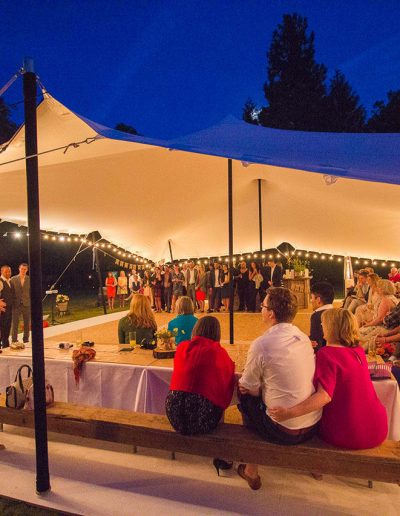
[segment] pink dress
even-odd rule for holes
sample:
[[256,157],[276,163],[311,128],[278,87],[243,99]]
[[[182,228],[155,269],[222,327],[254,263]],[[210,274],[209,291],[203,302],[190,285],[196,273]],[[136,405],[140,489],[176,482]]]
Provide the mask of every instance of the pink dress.
[[379,446],[387,437],[388,427],[386,410],[377,397],[375,390],[370,377],[364,350],[358,346],[354,348],[326,346],[319,350],[316,356],[316,367],[314,379],[315,389],[319,382],[332,399],[330,403],[324,406],[319,429],[320,437],[325,441],[337,447],[352,449],[365,449]]

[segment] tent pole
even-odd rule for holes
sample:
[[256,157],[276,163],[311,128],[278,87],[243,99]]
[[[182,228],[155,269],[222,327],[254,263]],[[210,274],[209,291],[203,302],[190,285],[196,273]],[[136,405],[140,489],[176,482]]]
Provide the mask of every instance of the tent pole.
[[95,263],[97,274],[102,303],[103,309],[105,316],[107,313],[106,304],[103,287],[103,281],[101,273],[100,262],[97,246],[93,248]]
[[50,490],[50,484],[48,458],[47,428],[45,393],[45,373],[43,327],[42,294],[41,249],[38,165],[37,150],[37,128],[36,99],[37,93],[36,76],[32,59],[25,58],[24,62],[23,83],[25,122],[25,150],[26,156],[34,156],[26,160],[28,223],[29,234],[28,245],[30,272],[31,323],[32,329],[32,356],[34,387],[34,412],[36,455],[36,491],[41,494]]
[[232,187],[232,159],[228,159],[228,231],[229,253],[229,269],[230,273],[229,294],[230,299],[229,310],[229,331],[230,335],[229,340],[230,344],[234,344],[234,281],[233,258],[233,210]]
[[261,253],[263,251],[262,230],[262,180],[258,178],[258,208],[259,228],[259,249]]
[[170,256],[172,264],[174,260],[173,261],[173,256],[172,249],[171,240],[169,239],[168,241]]

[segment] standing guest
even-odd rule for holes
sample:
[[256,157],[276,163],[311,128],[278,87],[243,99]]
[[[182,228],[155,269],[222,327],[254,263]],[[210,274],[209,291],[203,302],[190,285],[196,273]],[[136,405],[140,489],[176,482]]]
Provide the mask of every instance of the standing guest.
[[152,283],[153,287],[155,310],[158,313],[162,312],[161,307],[162,285],[162,280],[161,271],[159,267],[155,267],[154,272]]
[[117,282],[114,275],[110,270],[107,277],[105,281],[105,285],[107,288],[107,296],[108,306],[110,310],[114,310],[114,303],[116,294],[116,290]]
[[128,282],[129,286],[129,290],[131,295],[134,294],[139,293],[141,286],[140,276],[135,272],[137,271],[133,271],[130,277]]
[[13,285],[12,285],[10,280],[11,276],[11,269],[8,265],[4,265],[1,267],[0,288],[0,296],[5,304],[3,313],[0,316],[0,323],[1,345],[2,349],[9,347],[9,339],[11,327],[12,317],[12,305],[14,297]]
[[174,268],[173,272],[171,276],[172,288],[172,312],[175,312],[175,308],[176,302],[183,294],[184,274],[180,270],[178,264],[174,264]]
[[222,303],[224,307],[224,309],[227,313],[229,311],[230,303],[230,275],[229,268],[227,264],[223,264],[222,268],[223,274],[223,280],[221,294],[222,299]]
[[172,290],[172,272],[169,266],[165,265],[164,269],[163,282],[163,290],[164,296],[165,310],[169,313],[171,312]]
[[271,406],[270,413],[275,420],[282,422],[298,417],[304,417],[312,412],[324,408],[319,427],[319,434],[322,439],[331,445],[347,449],[365,449],[377,447],[387,438],[388,426],[386,410],[379,400],[372,384],[364,351],[358,344],[358,329],[356,320],[353,314],[347,310],[333,307],[322,314],[322,323],[327,345],[317,353],[314,381],[316,392],[307,399],[296,405],[283,408]]
[[312,308],[314,309],[310,322],[310,339],[314,348],[314,351],[318,351],[322,347],[326,346],[326,341],[323,335],[323,331],[321,323],[321,315],[328,309],[333,308],[334,294],[333,286],[327,282],[319,282],[312,285],[310,299]]
[[187,291],[187,296],[192,300],[194,308],[196,309],[196,285],[198,281],[198,271],[195,267],[194,261],[190,261],[189,266],[186,271],[186,282],[185,280]]
[[250,263],[249,277],[249,281],[248,294],[249,302],[248,311],[255,312],[256,310],[256,306],[257,294],[259,293],[259,289],[263,279],[262,275],[260,274],[259,265],[254,261]]
[[183,288],[183,295],[187,296],[187,286],[186,273],[188,266],[186,261],[182,266],[182,272],[184,279],[182,286]]
[[238,311],[245,311],[248,307],[248,303],[249,277],[249,273],[246,262],[243,259],[240,263],[238,274],[236,277],[237,281],[237,288],[239,300],[239,306]]
[[192,300],[187,296],[181,296],[177,301],[176,305],[177,313],[178,315],[168,323],[168,330],[172,331],[176,330],[177,334],[175,338],[175,341],[177,345],[184,341],[192,339],[191,338],[193,328],[198,320],[194,315],[194,308]]
[[267,263],[268,267],[267,272],[267,280],[268,288],[273,287],[281,287],[282,285],[282,267],[277,264],[274,258],[270,259],[269,259]]
[[[11,347],[15,349],[24,349],[24,343],[29,342],[30,320],[30,279],[27,274],[28,270],[28,264],[22,263],[19,267],[19,274],[14,276],[10,280],[14,293],[14,298],[12,310],[12,342]],[[22,314],[24,330],[23,334],[23,344],[18,342],[18,331],[19,319]]]
[[[263,335],[255,340],[250,346],[244,371],[239,383],[240,404],[239,408],[242,413],[244,424],[254,430],[266,440],[277,444],[288,445],[298,444],[311,438],[316,432],[317,423],[321,416],[321,410],[315,410],[305,415],[291,418],[279,425],[271,416],[269,408],[279,405],[289,407],[308,398],[314,393],[313,378],[315,370],[315,358],[309,338],[291,323],[297,312],[297,300],[292,291],[281,287],[269,289],[262,306],[262,318],[267,330]],[[258,467],[254,464],[239,464],[237,473],[245,479],[251,488],[255,490],[261,488],[261,480],[258,474]]]
[[369,290],[367,303],[361,305],[356,308],[355,313],[356,318],[359,326],[360,327],[369,322],[373,319],[375,308],[380,299],[377,286],[380,279],[378,275],[374,273],[370,273],[367,277],[367,283],[369,287]]
[[221,332],[219,320],[211,316],[206,316],[199,320],[193,330],[192,339],[183,343],[177,348],[174,360],[174,366],[169,393],[166,399],[166,414],[171,424],[176,431],[184,435],[191,435],[208,433],[215,429],[220,421],[224,411],[229,405],[231,401],[235,382],[234,371],[234,363],[220,343]]
[[151,275],[149,270],[145,270],[143,280],[143,293],[145,297],[149,300],[151,308],[153,305],[153,292],[151,286],[153,285],[151,284],[152,280]]
[[126,275],[124,271],[120,271],[117,283],[118,287],[117,288],[117,294],[119,298],[119,306],[124,308],[125,304],[125,297],[128,293],[128,281]]
[[119,321],[118,328],[118,338],[120,344],[127,344],[130,342],[129,333],[136,332],[136,341],[138,342],[155,340],[155,333],[157,329],[157,325],[148,298],[141,294],[137,294],[132,297],[128,314]]
[[223,273],[218,262],[214,262],[213,267],[210,274],[210,280],[212,288],[211,305],[208,310],[209,313],[213,311],[219,312],[221,304],[221,294],[223,279]]
[[198,274],[196,289],[196,300],[199,305],[200,311],[202,313],[204,313],[205,307],[205,302],[207,291],[207,274],[205,270],[205,266],[202,264],[200,264]]
[[207,295],[208,307],[209,311],[211,309],[212,311],[212,288],[211,277],[211,273],[213,269],[213,265],[214,264],[210,263],[207,270],[206,275]]

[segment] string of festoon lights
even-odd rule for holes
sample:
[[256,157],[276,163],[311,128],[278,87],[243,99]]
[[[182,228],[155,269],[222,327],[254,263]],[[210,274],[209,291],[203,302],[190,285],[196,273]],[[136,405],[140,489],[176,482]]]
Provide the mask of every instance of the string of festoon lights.
[[[42,237],[45,241],[57,243],[79,243],[91,247],[93,246],[101,250],[103,254],[108,256],[114,259],[116,264],[123,268],[132,269],[132,265],[141,265],[140,268],[153,269],[156,264],[172,263],[169,261],[163,260],[155,262],[137,254],[129,251],[102,238],[98,240],[92,239],[88,239],[87,235],[78,235],[49,232],[42,232]],[[240,254],[236,253],[232,258],[233,266],[243,260],[265,261],[269,259],[290,262],[296,259],[307,261],[311,264],[321,262],[331,262],[340,263],[344,261],[345,256],[332,254],[324,252],[305,250],[298,250],[282,252],[275,248],[261,252],[248,252]],[[369,267],[398,267],[400,264],[398,260],[369,258],[363,257],[351,257],[352,264],[356,268]],[[217,256],[174,260],[174,262],[181,266],[193,261],[198,265],[202,264],[207,265],[216,261],[229,264],[229,256],[225,255]],[[10,237],[18,240],[29,235],[28,231],[17,230],[15,231],[7,231],[1,236],[6,237]]]

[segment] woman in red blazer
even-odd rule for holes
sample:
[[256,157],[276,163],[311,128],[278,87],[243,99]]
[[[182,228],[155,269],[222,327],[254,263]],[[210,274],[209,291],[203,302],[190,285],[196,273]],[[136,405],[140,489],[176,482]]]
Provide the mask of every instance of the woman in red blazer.
[[234,374],[235,366],[225,349],[219,343],[221,335],[220,323],[215,317],[207,316],[200,319],[193,328],[192,339],[181,343],[177,348],[174,361],[174,366],[169,393],[166,400],[166,413],[171,424],[176,431],[185,435],[203,434],[210,432],[216,428],[225,410],[231,402],[235,380]]

